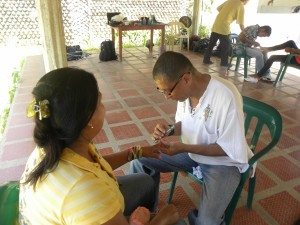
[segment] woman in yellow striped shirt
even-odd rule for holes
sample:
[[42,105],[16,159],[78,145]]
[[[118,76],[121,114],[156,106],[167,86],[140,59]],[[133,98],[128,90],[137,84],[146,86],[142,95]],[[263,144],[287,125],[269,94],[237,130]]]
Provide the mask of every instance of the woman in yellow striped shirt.
[[[144,174],[139,174],[116,177],[111,172],[115,169],[131,160],[142,157],[160,157],[157,145],[144,147],[135,146],[127,150],[103,156],[99,154],[92,143],[93,138],[99,133],[103,125],[105,112],[97,82],[93,74],[77,68],[61,68],[48,73],[39,80],[32,92],[34,98],[27,110],[27,116],[34,117],[35,125],[33,137],[37,146],[30,156],[20,182],[20,198],[19,203],[21,225],[30,224],[44,225],[51,224],[90,224],[123,225],[129,224],[127,219],[138,206],[143,206],[154,212],[154,185],[151,177]],[[166,225],[173,224],[184,224],[179,218],[178,211],[172,204],[161,210],[151,221],[144,224]]]

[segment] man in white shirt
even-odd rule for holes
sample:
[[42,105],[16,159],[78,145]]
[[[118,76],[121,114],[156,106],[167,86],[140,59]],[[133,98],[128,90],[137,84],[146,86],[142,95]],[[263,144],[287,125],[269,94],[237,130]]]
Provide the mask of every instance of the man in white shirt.
[[160,172],[183,171],[191,172],[196,168],[201,171],[204,183],[201,194],[198,210],[193,210],[188,214],[190,225],[215,225],[225,224],[224,213],[240,181],[241,175],[248,167],[248,159],[253,155],[246,141],[244,134],[244,121],[242,97],[233,84],[221,78],[202,73],[196,70],[188,58],[177,52],[165,52],[158,59],[153,70],[153,78],[158,90],[165,95],[165,98],[178,101],[174,134],[181,136],[181,142],[169,142],[162,140],[169,125],[161,123],[156,125],[152,138],[161,141],[161,160],[142,158],[131,162],[130,173],[146,172],[152,176],[156,184],[156,196],[158,200]]

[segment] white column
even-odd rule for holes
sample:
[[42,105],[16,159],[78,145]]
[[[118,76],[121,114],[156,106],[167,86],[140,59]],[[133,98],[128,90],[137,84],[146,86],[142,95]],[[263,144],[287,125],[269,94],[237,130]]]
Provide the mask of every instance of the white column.
[[36,5],[38,13],[39,25],[40,27],[41,37],[43,45],[43,54],[45,66],[45,71],[48,72],[58,68],[67,67],[66,49],[62,15],[61,0],[36,0]]
[[200,14],[202,9],[201,8],[201,4],[202,0],[194,0],[193,15],[193,20],[192,18],[193,23],[192,24],[192,34],[196,35],[198,34],[198,30],[200,23],[199,25],[200,21]]

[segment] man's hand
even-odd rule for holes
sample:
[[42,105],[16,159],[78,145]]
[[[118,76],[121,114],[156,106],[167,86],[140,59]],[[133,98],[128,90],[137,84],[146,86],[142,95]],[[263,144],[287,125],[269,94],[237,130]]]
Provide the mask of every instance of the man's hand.
[[300,49],[291,48],[287,47],[289,48],[285,48],[285,51],[292,54],[294,53],[295,54],[300,54]]
[[171,155],[169,156],[175,155],[182,152],[183,146],[184,144],[180,142],[169,142],[162,140],[160,142],[159,148],[160,152],[165,153],[163,154]]
[[255,47],[257,47],[261,45],[257,42],[255,41],[251,44]]
[[292,49],[293,48],[287,47],[285,48],[285,52],[290,53],[291,53]]
[[152,140],[157,141],[158,141],[162,138],[164,137],[165,133],[169,127],[168,128],[168,124],[164,124],[160,123],[161,124],[157,124],[154,129],[154,131],[152,135]]
[[144,157],[148,157],[152,158],[161,159],[160,152],[160,146],[161,144],[160,143],[150,146],[146,146],[142,147],[142,156]]

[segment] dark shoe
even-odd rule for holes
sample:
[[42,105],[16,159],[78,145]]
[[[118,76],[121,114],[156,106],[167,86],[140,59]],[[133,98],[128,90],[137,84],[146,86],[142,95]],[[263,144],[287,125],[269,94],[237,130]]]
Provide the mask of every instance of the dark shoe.
[[203,65],[204,64],[210,65],[214,63],[211,61],[205,62],[207,61],[203,61]]
[[197,220],[198,210],[196,209],[191,209],[193,210],[189,211],[188,216],[188,220],[190,225],[197,225]]

